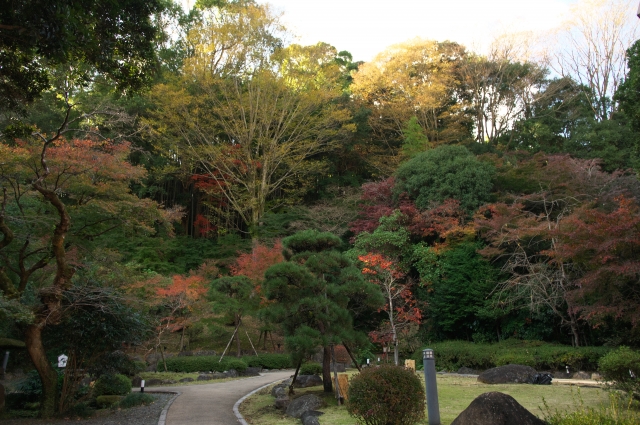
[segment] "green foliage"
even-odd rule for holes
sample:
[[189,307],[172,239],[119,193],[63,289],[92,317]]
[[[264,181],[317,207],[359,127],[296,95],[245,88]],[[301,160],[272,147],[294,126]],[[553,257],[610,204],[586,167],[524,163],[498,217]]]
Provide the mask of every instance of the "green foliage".
[[404,157],[411,158],[418,154],[427,150],[429,146],[429,140],[423,129],[420,125],[416,116],[413,116],[405,125],[403,129],[403,135],[404,139],[401,151]]
[[339,248],[342,244],[340,238],[329,232],[319,232],[315,230],[304,230],[286,238],[282,242],[286,253],[285,257],[289,260],[292,255],[307,252],[320,252]]
[[123,400],[123,396],[121,395],[101,395],[96,397],[96,403],[99,408],[109,408],[116,405],[117,404],[122,400]]
[[94,385],[93,391],[93,395],[97,397],[105,395],[125,395],[130,393],[132,387],[131,380],[126,376],[119,374],[105,374],[98,378]]
[[[464,366],[474,369],[483,370],[510,363],[523,364],[531,366],[538,370],[564,370],[567,365],[573,370],[588,370],[593,371],[598,369],[598,361],[612,349],[605,347],[574,347],[552,344],[540,341],[531,341],[510,339],[493,344],[484,344],[461,341],[451,341],[432,343],[427,346],[434,350],[437,369],[454,371]],[[417,350],[412,357],[417,362],[422,362],[422,350]]]
[[306,363],[301,366],[299,373],[301,375],[318,375],[322,374],[322,365],[318,363]]
[[472,153],[462,146],[444,145],[419,154],[401,165],[396,172],[397,181],[394,190],[396,196],[406,192],[410,199],[414,200],[417,207],[422,210],[429,208],[436,203],[440,203],[448,199],[456,199],[467,213],[471,213],[477,208],[491,199],[491,192],[495,171],[493,166],[489,163],[479,161]]
[[245,371],[248,366],[247,363],[242,360],[235,358],[224,358],[221,362],[219,356],[186,356],[184,357],[175,357],[166,359],[167,370],[171,372],[180,372],[184,373],[195,372],[222,372],[233,369],[241,373]]
[[499,271],[487,260],[475,252],[481,247],[479,243],[463,243],[447,249],[436,249],[422,245],[416,245],[414,252],[414,264],[420,275],[421,285],[417,292],[420,297],[428,303],[426,316],[430,335],[439,340],[458,338],[474,339],[478,334],[495,333],[493,329],[497,326],[497,320],[493,316],[497,311],[491,307],[491,299],[487,299],[498,281]]
[[578,391],[578,402],[574,398],[575,409],[560,411],[556,409],[553,413],[546,402],[543,398],[545,408],[543,410],[545,422],[550,425],[636,425],[640,420],[640,416],[632,404],[633,399],[624,400],[619,394],[613,393],[610,394],[608,406],[602,405],[596,408],[590,406],[586,406]]
[[631,394],[640,394],[640,357],[640,353],[625,346],[621,346],[617,350],[609,352],[598,361],[599,370],[605,381],[613,381],[613,387],[627,392]]
[[288,354],[267,353],[257,356],[246,356],[241,359],[250,367],[261,367],[265,369],[282,369],[293,368],[294,366],[291,360],[291,358]]
[[425,401],[425,394],[423,386],[419,378],[410,370],[400,367],[383,365],[379,367],[366,368],[351,380],[348,391],[347,410],[351,416],[356,418],[359,423],[369,425],[413,425],[424,418]]
[[128,393],[119,403],[119,408],[130,408],[135,407],[141,405],[148,405],[154,403],[155,397],[151,395],[143,393]]
[[80,402],[73,405],[66,413],[72,417],[87,418],[92,417],[95,413],[95,409],[91,407],[90,402]]

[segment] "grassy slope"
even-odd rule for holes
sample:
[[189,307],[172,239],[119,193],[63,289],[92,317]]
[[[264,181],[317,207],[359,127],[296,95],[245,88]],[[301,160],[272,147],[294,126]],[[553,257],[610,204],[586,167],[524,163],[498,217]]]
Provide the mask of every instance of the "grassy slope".
[[[571,411],[577,409],[581,399],[586,406],[595,407],[599,405],[608,403],[608,397],[606,392],[597,388],[581,388],[557,385],[547,386],[525,385],[490,385],[478,383],[475,378],[448,376],[438,376],[438,387],[440,411],[442,425],[448,425],[480,394],[492,391],[499,391],[510,395],[531,412],[540,417],[544,416],[542,411],[544,398],[552,411]],[[240,410],[250,424],[255,425],[299,425],[299,420],[287,417],[273,407],[273,399],[269,393],[270,389],[265,389],[250,398],[241,405]],[[332,394],[328,394],[325,399],[328,406],[322,410],[326,413],[319,418],[322,425],[355,425],[355,420],[348,415],[345,407],[337,407]],[[296,396],[310,392],[320,395],[324,394],[316,387],[311,389],[301,390],[296,390]],[[427,424],[426,418],[421,424]]]

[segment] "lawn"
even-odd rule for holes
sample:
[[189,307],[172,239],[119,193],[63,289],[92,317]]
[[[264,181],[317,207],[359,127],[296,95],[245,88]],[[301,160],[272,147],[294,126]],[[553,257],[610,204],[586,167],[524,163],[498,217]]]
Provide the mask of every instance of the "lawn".
[[[552,411],[572,411],[577,409],[582,401],[585,406],[594,407],[601,405],[608,405],[609,401],[608,392],[598,388],[582,388],[566,385],[555,385],[547,386],[522,384],[502,385],[491,385],[478,383],[476,378],[451,375],[439,375],[437,380],[441,421],[442,425],[448,425],[479,395],[486,392],[499,391],[510,395],[531,412],[538,416],[543,417],[544,399]],[[270,388],[265,388],[245,401],[240,407],[240,411],[245,417],[248,423],[255,425],[299,425],[300,420],[288,417],[273,407],[273,399],[270,394]],[[355,425],[355,420],[349,416],[344,406],[338,407],[332,394],[324,395],[319,387],[313,388],[296,390],[296,396],[308,393],[314,393],[324,398],[328,406],[320,410],[326,413],[319,418],[322,425]],[[421,424],[428,424],[426,418]]]

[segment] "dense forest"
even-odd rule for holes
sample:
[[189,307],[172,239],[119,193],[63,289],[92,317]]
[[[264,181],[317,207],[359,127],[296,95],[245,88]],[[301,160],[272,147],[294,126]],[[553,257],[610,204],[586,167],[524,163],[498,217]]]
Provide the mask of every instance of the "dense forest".
[[396,360],[431,342],[455,340],[489,343],[512,338],[584,346],[640,346],[640,181],[640,43],[635,43],[638,23],[628,20],[628,2],[600,1],[575,9],[575,20],[556,33],[559,49],[536,53],[530,35],[504,35],[482,55],[454,42],[416,39],[386,48],[369,63],[355,61],[350,53],[327,44],[299,46],[270,7],[250,0],[199,0],[188,13],[171,0],[56,1],[12,1],[0,13],[0,338],[23,341],[45,388],[44,415],[58,410],[57,375],[50,361],[63,350],[77,368],[97,373],[122,364],[122,344],[162,354],[196,347],[220,350],[235,336],[234,355],[250,349],[241,338],[244,323],[263,343],[275,337],[298,363],[323,346],[326,375],[332,345],[341,344],[354,356],[390,349]]

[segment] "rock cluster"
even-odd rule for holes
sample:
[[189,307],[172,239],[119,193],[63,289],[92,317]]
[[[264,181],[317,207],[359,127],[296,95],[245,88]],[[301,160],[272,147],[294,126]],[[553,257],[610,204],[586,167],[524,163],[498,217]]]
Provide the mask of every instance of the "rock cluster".
[[[324,405],[323,400],[314,394],[307,394],[291,399],[289,396],[289,386],[292,379],[288,379],[274,386],[271,390],[271,394],[275,399],[274,404],[276,408],[284,411],[289,416],[300,419],[303,425],[319,425],[318,417],[324,413],[316,410]],[[299,388],[306,388],[311,386],[322,385],[322,379],[315,375],[300,375],[295,382],[295,386]]]

